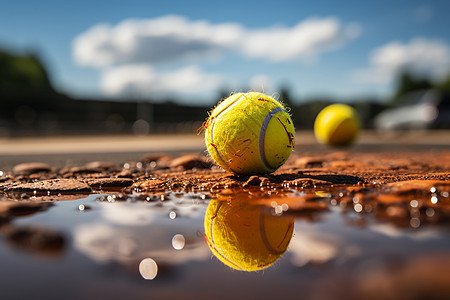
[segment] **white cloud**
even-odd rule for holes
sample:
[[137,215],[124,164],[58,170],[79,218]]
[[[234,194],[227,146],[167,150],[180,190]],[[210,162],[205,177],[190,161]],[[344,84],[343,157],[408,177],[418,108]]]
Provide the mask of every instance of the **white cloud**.
[[417,74],[429,76],[435,80],[443,79],[448,73],[450,69],[450,46],[443,42],[438,40],[433,40],[422,38],[416,38],[405,44],[398,42],[391,42],[374,50],[370,56],[370,68],[355,71],[355,78],[361,82],[384,84],[391,82],[394,77],[401,71],[406,69]]
[[192,21],[180,16],[167,16],[159,18],[145,20],[128,19],[115,26],[100,24],[89,29],[74,39],[73,46],[73,55],[76,62],[84,66],[101,67],[124,63],[139,63],[144,62],[153,64],[195,57],[203,60],[205,55],[224,53],[228,51],[236,52],[251,58],[266,59],[273,62],[296,60],[307,57],[314,57],[324,51],[334,49],[359,35],[360,30],[358,26],[354,24],[345,27],[337,20],[333,18],[315,19],[307,19],[292,27],[271,27],[255,30],[246,28],[236,23],[213,24],[207,21]]
[[291,28],[282,27],[278,28],[269,28],[247,32],[245,42],[241,43],[242,52],[252,58],[260,58],[275,62],[312,58],[325,51],[334,49],[340,46],[349,40],[354,38],[360,34],[360,28],[355,23],[344,28],[335,18],[327,18],[325,19],[308,19],[299,23]]
[[190,21],[180,16],[166,16],[159,18],[146,20],[128,19],[115,26],[100,24],[89,29],[74,39],[73,46],[73,55],[76,62],[83,66],[102,67],[123,63],[139,63],[144,62],[154,64],[186,58],[218,53],[228,49],[231,45],[235,45],[242,35],[242,29],[238,24],[227,23],[215,25],[205,21]]
[[201,93],[202,92],[216,91],[220,86],[221,81],[218,75],[204,73],[196,66],[188,66],[175,71],[157,72],[151,65],[145,64],[132,64],[108,68],[102,72],[101,79],[101,89],[106,95],[113,96],[129,95],[138,97],[150,95],[158,97],[170,94],[177,94],[181,95]]
[[[153,19],[127,19],[116,25],[102,24],[95,25],[75,38],[72,46],[74,62],[82,66],[98,68],[101,73],[101,89],[106,95],[113,96],[125,94],[139,96],[162,96],[172,94],[193,94],[206,91],[215,91],[222,86],[231,83],[221,81],[222,78],[215,74],[205,74],[198,65],[208,57],[222,58],[227,53],[249,58],[277,62],[289,61],[314,62],[321,53],[333,50],[359,35],[360,29],[358,25],[352,24],[344,26],[335,18],[313,18],[304,20],[291,27],[270,27],[259,29],[249,29],[237,23],[226,23],[214,24],[206,20],[192,21],[180,16],[166,16]],[[198,66],[189,66],[170,72],[161,70],[166,63],[171,65],[196,64]],[[251,80],[251,84],[266,87],[269,82],[267,78],[256,77]]]

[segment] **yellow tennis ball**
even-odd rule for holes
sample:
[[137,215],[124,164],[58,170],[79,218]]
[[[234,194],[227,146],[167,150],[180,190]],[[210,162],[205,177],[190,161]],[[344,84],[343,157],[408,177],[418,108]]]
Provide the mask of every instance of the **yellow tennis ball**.
[[360,125],[357,113],[352,107],[344,104],[332,104],[320,111],[315,120],[314,127],[314,131],[316,138],[320,143],[338,146],[351,144],[355,139],[359,132]]
[[231,201],[211,200],[206,211],[204,223],[206,239],[209,246],[212,252],[218,259],[231,268],[242,271],[256,271],[270,266],[284,254],[293,235],[294,221],[292,217],[278,216],[274,216],[267,212],[267,207],[259,206],[250,203],[249,199],[240,200],[237,198]]
[[251,92],[234,94],[218,104],[212,111],[205,125],[205,143],[208,151],[215,162],[226,170],[238,174],[261,174],[273,172],[283,165],[293,151],[295,134],[294,125],[284,106],[273,98],[261,93]]

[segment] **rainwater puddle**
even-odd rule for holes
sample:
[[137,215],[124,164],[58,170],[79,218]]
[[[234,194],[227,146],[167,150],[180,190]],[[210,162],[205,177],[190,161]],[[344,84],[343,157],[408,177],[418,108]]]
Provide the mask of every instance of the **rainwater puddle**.
[[2,221],[0,229],[0,273],[3,299],[45,298],[50,299],[89,299],[102,297],[111,299],[234,298],[257,298],[288,297],[308,299],[384,299],[389,295],[396,299],[414,299],[418,295],[427,295],[430,299],[449,294],[450,238],[448,219],[444,218],[442,209],[433,209],[434,201],[449,201],[448,195],[417,195],[412,199],[379,203],[375,196],[364,199],[356,192],[344,193],[335,189],[316,192],[292,191],[271,194],[225,192],[211,197],[200,193],[169,193],[162,199],[145,198],[135,195],[93,194],[74,200],[54,202],[44,209],[25,213]]

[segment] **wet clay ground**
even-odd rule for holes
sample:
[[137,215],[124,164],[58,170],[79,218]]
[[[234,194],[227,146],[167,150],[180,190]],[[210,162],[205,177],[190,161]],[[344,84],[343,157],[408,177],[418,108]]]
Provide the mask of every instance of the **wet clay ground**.
[[[447,299],[450,294],[450,278],[447,274],[450,267],[450,147],[416,147],[376,151],[362,151],[357,148],[343,149],[297,149],[285,165],[273,174],[253,176],[235,176],[220,169],[205,155],[196,153],[174,154],[167,152],[145,154],[134,160],[114,161],[96,160],[80,164],[54,165],[40,161],[20,163],[3,170],[0,177],[0,259],[4,266],[0,279],[9,283],[4,292],[10,297],[29,298],[34,295],[50,298],[94,298],[100,296],[119,298],[126,295],[132,298],[179,298],[214,297],[218,299],[234,297],[258,297],[262,298],[286,296],[308,299]],[[256,272],[236,271],[221,263],[210,251],[211,241],[205,237],[205,212],[213,201],[236,207],[241,201],[275,218],[287,218],[295,225],[294,234],[284,255],[270,267]],[[158,267],[153,276],[147,274],[149,260]],[[29,285],[31,290],[16,290]],[[30,282],[40,274],[43,279]]]

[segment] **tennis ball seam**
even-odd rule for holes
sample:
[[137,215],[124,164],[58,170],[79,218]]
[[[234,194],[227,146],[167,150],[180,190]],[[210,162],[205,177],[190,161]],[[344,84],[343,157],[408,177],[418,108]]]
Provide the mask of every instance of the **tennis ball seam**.
[[276,170],[276,168],[271,166],[267,160],[265,152],[265,148],[264,145],[266,132],[268,125],[270,121],[275,115],[278,111],[279,112],[284,110],[280,107],[277,107],[267,114],[265,118],[261,127],[259,138],[259,149],[261,161],[262,161],[265,168],[272,172],[272,171]]
[[[259,221],[261,235],[260,235],[264,244],[268,251],[275,255],[280,255],[286,252],[286,249],[280,251],[273,248],[268,239],[268,236],[266,232],[264,218],[265,215],[261,209],[260,213],[260,217],[259,215],[260,223]],[[286,232],[287,235],[293,225],[293,224],[290,224]],[[281,241],[280,243],[281,245],[286,238],[286,235],[285,235]]]
[[230,164],[225,161],[220,152],[215,144],[214,137],[214,129],[216,120],[218,119],[224,114],[228,111],[234,106],[238,104],[241,100],[247,99],[245,93],[242,93],[238,98],[222,110],[211,117],[213,118],[211,126],[211,139],[212,145],[217,153],[217,154],[219,158],[224,164],[224,165],[228,167],[229,171],[230,171],[234,173],[236,172],[231,168]]

